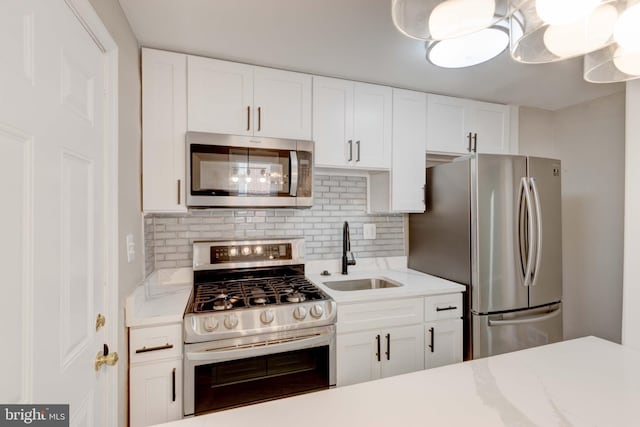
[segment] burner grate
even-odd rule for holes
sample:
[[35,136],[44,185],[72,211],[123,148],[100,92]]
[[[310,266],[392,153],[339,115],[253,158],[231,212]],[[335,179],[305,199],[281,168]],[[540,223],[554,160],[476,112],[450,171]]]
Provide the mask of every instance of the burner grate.
[[193,302],[193,313],[237,309],[276,304],[288,304],[312,300],[326,299],[325,295],[314,285],[303,276],[285,276],[283,277],[271,277],[254,279],[227,280],[212,282],[208,282],[196,284],[195,294]]

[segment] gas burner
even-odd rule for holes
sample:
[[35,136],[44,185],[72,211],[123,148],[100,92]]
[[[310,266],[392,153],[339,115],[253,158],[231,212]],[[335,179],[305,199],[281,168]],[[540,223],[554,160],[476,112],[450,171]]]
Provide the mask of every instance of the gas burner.
[[306,300],[306,298],[304,294],[298,291],[295,291],[286,297],[286,298],[288,302],[297,303],[302,302]]
[[225,299],[229,296],[228,295],[224,290],[220,290],[213,295],[215,299]]
[[225,299],[215,299],[213,303],[213,309],[214,311],[218,311],[229,310],[233,308],[233,304],[229,301]]

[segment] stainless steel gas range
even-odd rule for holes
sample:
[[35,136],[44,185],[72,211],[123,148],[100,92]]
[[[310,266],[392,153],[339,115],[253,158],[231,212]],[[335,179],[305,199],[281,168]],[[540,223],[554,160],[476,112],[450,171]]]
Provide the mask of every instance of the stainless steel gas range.
[[336,383],[335,343],[336,303],[304,277],[304,241],[300,239],[254,241],[218,241],[194,242],[194,288],[184,316],[184,415],[195,415],[328,388]]

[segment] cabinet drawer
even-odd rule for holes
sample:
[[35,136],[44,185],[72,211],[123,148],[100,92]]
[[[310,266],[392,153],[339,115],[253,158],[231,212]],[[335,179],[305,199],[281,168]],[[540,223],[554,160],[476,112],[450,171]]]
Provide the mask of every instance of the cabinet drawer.
[[415,324],[423,322],[423,297],[411,299],[403,299],[351,304],[343,305],[338,305],[338,315],[337,332],[340,333],[372,329]]
[[425,305],[424,309],[425,313],[425,320],[426,322],[444,319],[453,319],[462,317],[462,293],[456,293],[454,294],[450,294],[425,297]]
[[130,363],[144,362],[175,357],[180,357],[182,354],[182,324],[174,324],[151,327],[130,329],[130,340],[129,344],[130,350]]

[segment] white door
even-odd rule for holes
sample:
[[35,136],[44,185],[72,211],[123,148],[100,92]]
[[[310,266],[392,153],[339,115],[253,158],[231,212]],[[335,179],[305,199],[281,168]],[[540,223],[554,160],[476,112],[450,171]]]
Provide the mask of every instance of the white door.
[[510,137],[509,133],[510,127],[510,111],[508,106],[504,105],[481,102],[472,102],[474,126],[473,124],[474,132],[477,136],[474,142],[476,151],[480,153],[485,153],[508,154],[510,151]]
[[353,135],[353,117],[354,83],[349,81],[313,76],[313,139],[315,143],[315,166],[345,166],[349,160],[355,158]]
[[309,75],[254,66],[254,134],[267,137],[311,140],[311,86],[312,77]]
[[70,403],[70,425],[94,426],[116,424],[108,397],[108,384],[113,382],[115,367],[94,370],[96,355],[107,341],[105,329],[117,326],[117,319],[107,318],[107,325],[96,332],[96,316],[100,313],[110,316],[105,297],[109,289],[106,266],[107,223],[113,220],[106,215],[106,145],[105,117],[111,113],[105,109],[107,58],[64,1],[9,0],[4,2],[0,19],[0,161],[0,197],[3,201],[0,225],[3,293],[0,305],[0,332],[3,342],[0,370],[0,401],[10,403]]
[[336,347],[337,361],[337,387],[369,381],[380,377],[380,362],[382,359],[382,354],[378,355],[378,346],[382,346],[382,338],[379,331],[364,331],[337,335],[337,343]]
[[425,170],[426,116],[426,93],[397,89],[393,89],[393,132],[391,182],[391,210],[397,212],[425,212],[425,190],[426,174]]
[[471,117],[469,117],[470,111],[468,107],[469,101],[458,98],[428,94],[427,143],[427,151],[431,152],[452,153],[456,153],[463,154],[469,152],[469,142],[468,135],[471,130],[469,129]]
[[455,319],[453,320],[433,322],[425,325],[426,336],[425,347],[425,367],[427,369],[459,362],[463,361],[462,346],[463,339],[462,332],[462,319]]
[[249,65],[193,56],[188,56],[188,130],[241,135],[253,135],[253,67]]
[[182,359],[138,365],[130,367],[130,401],[136,403],[130,406],[130,426],[148,426],[168,422],[182,418],[181,394],[182,390]]
[[390,168],[392,128],[392,91],[390,87],[360,83],[355,83],[354,100],[354,136],[355,142],[353,166],[373,168]]
[[150,49],[142,49],[142,121],[143,148],[142,152],[143,166],[143,208],[145,212],[180,213],[187,211],[186,203],[185,172],[185,139],[187,115],[187,55]]
[[381,377],[387,377],[416,371],[424,369],[424,347],[423,324],[417,325],[392,328],[384,330],[382,338],[382,346],[381,357],[383,360]]

